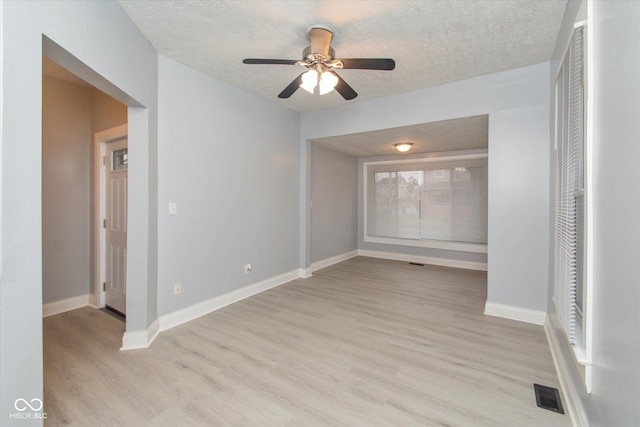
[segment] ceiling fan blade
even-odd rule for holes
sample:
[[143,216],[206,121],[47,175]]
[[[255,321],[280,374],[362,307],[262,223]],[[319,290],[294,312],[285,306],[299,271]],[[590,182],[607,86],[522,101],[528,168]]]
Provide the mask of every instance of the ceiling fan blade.
[[380,70],[393,70],[395,67],[395,62],[393,59],[385,58],[351,58],[349,59],[339,59],[342,63],[342,69],[357,69]]
[[241,61],[245,64],[274,65],[295,65],[300,61],[296,60],[276,59],[264,59],[248,58]]
[[332,40],[333,34],[330,30],[323,28],[316,27],[309,30],[308,35],[311,45],[311,53],[316,54],[321,54],[325,56],[329,56],[331,40]]
[[291,82],[278,96],[280,98],[288,98],[296,92],[302,82],[302,75],[305,73],[301,73],[298,77]]
[[332,74],[338,78],[338,82],[335,87],[335,89],[345,100],[349,100],[354,99],[358,95],[353,88],[336,73],[332,71],[326,71]]

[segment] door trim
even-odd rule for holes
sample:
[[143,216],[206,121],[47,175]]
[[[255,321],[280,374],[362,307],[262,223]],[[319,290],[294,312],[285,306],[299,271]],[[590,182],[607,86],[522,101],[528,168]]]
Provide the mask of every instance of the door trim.
[[106,233],[103,227],[103,220],[106,216],[106,205],[105,201],[106,187],[105,172],[106,174],[106,165],[103,160],[106,153],[106,144],[112,142],[123,139],[128,137],[128,125],[124,124],[119,126],[95,133],[94,138],[94,176],[93,201],[94,213],[93,217],[94,237],[94,280],[93,293],[90,299],[90,304],[98,308],[105,308],[105,295],[102,284],[106,281],[106,267],[105,263],[106,255]]

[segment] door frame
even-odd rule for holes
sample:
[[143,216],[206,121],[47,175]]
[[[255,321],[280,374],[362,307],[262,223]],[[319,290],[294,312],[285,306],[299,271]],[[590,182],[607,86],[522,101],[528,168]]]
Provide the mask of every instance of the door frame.
[[106,144],[117,141],[128,137],[128,125],[124,124],[119,126],[95,133],[94,138],[94,188],[93,195],[94,213],[93,217],[94,233],[94,292],[91,296],[91,305],[100,308],[105,308],[105,293],[103,289],[103,284],[106,280],[106,232],[103,226],[103,221],[106,217],[106,174],[107,168],[105,154],[106,156]]

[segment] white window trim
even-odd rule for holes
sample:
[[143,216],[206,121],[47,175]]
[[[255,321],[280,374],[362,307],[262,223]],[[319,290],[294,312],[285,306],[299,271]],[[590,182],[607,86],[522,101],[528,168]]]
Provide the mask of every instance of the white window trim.
[[460,242],[420,239],[405,239],[373,236],[367,235],[368,225],[368,205],[367,201],[368,193],[368,175],[369,167],[392,164],[440,163],[440,162],[484,159],[488,159],[488,153],[481,153],[479,154],[471,154],[450,156],[419,158],[415,158],[399,160],[388,160],[364,162],[363,165],[364,229],[364,242],[371,243],[417,247],[454,251],[478,253],[487,253],[487,244],[477,243]]
[[450,241],[444,241],[421,239],[406,239],[371,236],[365,235],[364,241],[370,243],[374,243],[395,245],[427,248],[478,253],[487,253],[487,245],[479,243],[456,242]]
[[586,114],[585,145],[584,149],[585,157],[585,195],[587,203],[585,207],[586,221],[586,260],[585,282],[583,287],[586,297],[586,303],[583,308],[584,324],[584,353],[580,363],[585,366],[585,383],[588,394],[592,392],[593,370],[592,362],[593,354],[593,300],[594,274],[593,270],[594,252],[593,238],[594,234],[593,213],[593,198],[594,181],[593,172],[594,144],[593,126],[594,106],[593,100],[594,88],[594,75],[595,71],[593,50],[595,46],[593,32],[593,2],[587,2],[587,22],[575,24],[584,26],[584,35],[586,42],[586,47],[584,51],[585,73],[585,90]]
[[[593,120],[594,108],[593,103],[594,61],[593,48],[594,44],[592,31],[593,7],[592,2],[587,2],[586,21],[576,22],[563,56],[562,62],[564,62],[577,29],[583,26],[583,39],[585,43],[583,54],[585,121],[583,130],[584,134],[584,195],[586,203],[584,207],[585,225],[583,285],[584,305],[582,311],[583,324],[578,327],[582,338],[578,345],[571,345],[576,362],[584,369],[580,374],[586,387],[587,392],[591,394],[593,369],[592,363],[593,345],[592,341],[593,327],[593,289],[594,285],[593,274],[593,260],[594,256],[593,233],[593,187],[594,178],[592,173],[593,167]],[[555,149],[558,149],[557,133],[559,116],[556,112],[555,135]],[[553,299],[557,310],[561,309],[555,295]],[[557,82],[561,68],[560,66],[555,81]],[[556,295],[559,289],[554,289]],[[554,287],[559,286],[555,282]]]

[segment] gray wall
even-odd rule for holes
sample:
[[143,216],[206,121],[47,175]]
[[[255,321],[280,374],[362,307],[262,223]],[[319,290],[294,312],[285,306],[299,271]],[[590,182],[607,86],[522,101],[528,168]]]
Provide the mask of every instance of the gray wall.
[[[147,285],[155,264],[153,241],[149,236],[152,223],[154,182],[157,73],[157,54],[116,2],[70,2],[63,5],[57,2],[27,2],[1,2],[2,62],[1,96],[3,104],[1,138],[1,179],[2,211],[0,219],[1,246],[0,261],[1,280],[0,287],[0,425],[11,425],[7,418],[14,409],[13,404],[17,398],[42,398],[42,142],[42,64],[43,44],[48,55],[58,56],[65,67],[82,76],[101,90],[130,105],[147,106],[129,115],[129,127],[136,135],[130,139],[130,159],[137,165],[129,171],[131,204],[130,226],[135,232],[130,237],[129,254],[137,260],[130,264],[129,290],[133,305],[126,327],[136,330],[145,329],[155,316],[154,288]],[[20,425],[41,425],[39,420],[25,420]],[[63,48],[58,48],[43,38],[43,34]]]
[[595,181],[593,194],[594,237],[593,350],[593,388],[590,403],[590,414],[594,426],[637,425],[640,418],[638,399],[640,395],[640,368],[639,364],[640,344],[640,287],[638,277],[638,262],[640,258],[640,188],[640,169],[637,164],[640,157],[640,38],[637,33],[640,26],[640,2],[614,2],[598,1],[594,3],[594,57],[598,59],[595,64],[593,97],[595,101],[593,170]]
[[[296,270],[298,266],[298,243],[297,239],[298,199],[299,114],[281,107],[161,56],[159,62],[159,145],[158,312],[164,315],[241,287]],[[182,293],[179,297],[173,296],[173,285],[176,281],[182,283]],[[168,216],[169,202],[177,203],[177,215]],[[243,269],[244,263],[252,263],[253,273],[245,275]]]
[[[489,230],[488,259],[491,271],[488,276],[488,301],[540,311],[546,311],[549,218],[548,165],[540,161],[548,159],[549,75],[549,63],[532,66],[475,78],[377,100],[359,102],[341,107],[301,113],[301,140],[348,134],[483,114],[489,114],[489,125],[494,137],[489,136],[489,158],[508,159],[511,168],[529,172],[517,178],[523,181],[520,185],[508,185],[497,178],[504,176],[506,171],[489,168],[489,198],[494,193],[499,194],[507,200],[520,200],[523,188],[529,190],[534,189],[526,206],[531,209],[526,218],[536,222],[523,225],[519,216],[522,208],[513,204],[492,204],[490,199],[488,209]],[[306,208],[310,200],[310,189],[301,185],[301,248],[309,255],[311,243],[311,229],[310,210]],[[506,115],[535,133],[529,136],[503,119]],[[527,149],[522,152],[514,152],[507,143],[511,138],[516,145],[525,145]],[[311,162],[307,161],[301,173],[301,179],[308,175]],[[514,232],[508,236],[500,232],[497,228],[505,226]],[[307,266],[310,261],[308,255],[302,259]],[[531,294],[539,297],[526,300]],[[307,158],[303,153],[301,157],[303,161]],[[513,266],[522,267],[516,271]]]
[[549,158],[549,108],[539,105],[491,113],[489,121],[489,203],[488,240],[489,244],[488,261],[488,302],[532,309],[545,312],[547,307],[547,281],[549,240],[548,236]]
[[94,293],[94,265],[92,261],[94,254],[94,240],[92,222],[93,214],[93,136],[96,132],[127,123],[127,109],[124,105],[96,89],[44,76],[43,81],[42,132],[42,185],[43,199],[42,203],[43,285],[43,304]]
[[[637,36],[637,29],[640,25],[640,3],[635,1],[594,1],[592,13],[594,76],[592,98],[595,106],[593,120],[593,211],[593,292],[590,296],[593,307],[591,318],[593,323],[592,344],[592,392],[588,395],[576,368],[568,372],[568,378],[576,389],[592,426],[636,426],[640,417],[638,398],[640,391],[640,370],[638,366],[638,355],[640,351],[640,336],[637,329],[640,324],[640,287],[638,283],[637,263],[640,258],[640,228],[638,218],[640,207],[640,193],[637,188],[640,177],[640,169],[636,166],[640,153],[638,116],[640,118],[640,87],[637,82],[640,71],[640,40]],[[552,73],[553,79],[570,36],[570,32],[580,7],[586,7],[586,2],[570,1],[552,61]],[[561,356],[566,360],[566,366],[572,367],[572,352],[568,344],[562,342]],[[552,286],[549,291],[549,316],[556,316],[552,298],[554,291]]]
[[640,418],[638,399],[640,395],[640,332],[640,286],[638,280],[638,261],[640,257],[640,169],[637,164],[640,157],[640,38],[637,33],[640,26],[640,2],[612,2],[594,1],[594,57],[598,58],[594,69],[595,85],[593,96],[596,103],[593,158],[594,190],[594,224],[593,363],[593,389],[590,402],[590,413],[594,426],[637,425]]
[[311,155],[311,198],[313,202],[311,217],[311,262],[315,263],[355,251],[357,247],[357,183],[358,159],[312,144]]
[[91,196],[90,177],[92,89],[48,77],[43,77],[42,112],[42,235],[43,303],[49,303],[69,298],[88,294],[90,285],[90,237],[91,221],[90,214]]

